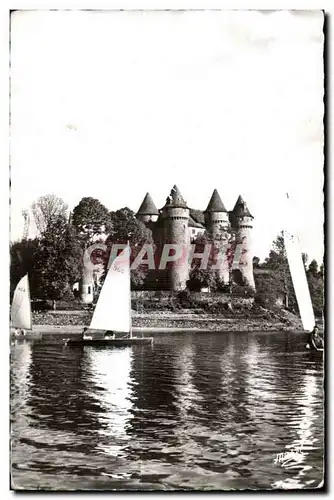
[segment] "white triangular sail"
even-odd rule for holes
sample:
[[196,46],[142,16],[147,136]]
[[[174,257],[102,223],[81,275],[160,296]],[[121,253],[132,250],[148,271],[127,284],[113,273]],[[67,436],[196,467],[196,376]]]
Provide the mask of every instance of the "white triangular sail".
[[11,312],[11,327],[16,328],[31,330],[32,328],[32,317],[31,310],[30,293],[29,286],[28,275],[25,275],[19,282],[15,290],[12,303]]
[[315,324],[315,318],[304,265],[302,258],[302,255],[299,240],[296,234],[293,222],[294,219],[291,207],[288,199],[287,198],[286,209],[286,222],[284,232],[285,247],[286,251],[292,280],[297,300],[302,323],[304,330],[311,331]]
[[89,329],[106,330],[110,330],[116,332],[123,332],[127,333],[131,332],[131,313],[130,268],[130,248],[128,245],[112,263],[109,269],[99,296]]

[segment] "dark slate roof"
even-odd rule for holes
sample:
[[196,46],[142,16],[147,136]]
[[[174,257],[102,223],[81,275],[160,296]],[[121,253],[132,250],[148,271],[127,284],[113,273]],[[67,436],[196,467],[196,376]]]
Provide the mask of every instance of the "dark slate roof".
[[204,226],[205,224],[205,219],[203,211],[195,209],[190,209],[190,215],[194,221]]
[[232,211],[232,215],[237,217],[241,217],[246,216],[254,218],[250,213],[246,203],[244,201],[240,194],[235,205]]
[[149,193],[147,193],[137,213],[137,215],[159,215],[159,212],[155,205],[151,196]]
[[182,208],[188,208],[186,203],[181,194],[179,189],[175,184],[171,191],[169,196],[167,197],[165,206],[167,207]]
[[189,227],[193,227],[198,228],[205,229],[205,228],[202,224],[198,222],[193,218],[191,214],[190,213],[188,225]]
[[205,212],[227,212],[226,208],[225,207],[217,190],[218,189],[215,189],[212,195],[207,208]]

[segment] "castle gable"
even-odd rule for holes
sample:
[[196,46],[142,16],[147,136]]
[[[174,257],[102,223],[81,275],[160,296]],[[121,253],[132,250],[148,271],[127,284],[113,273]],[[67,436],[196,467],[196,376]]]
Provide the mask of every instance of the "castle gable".
[[188,225],[190,227],[196,228],[205,229],[204,225],[198,222],[193,218],[191,214],[190,213]]
[[195,209],[190,209],[190,215],[195,222],[200,224],[204,226],[205,224],[205,219],[203,211]]

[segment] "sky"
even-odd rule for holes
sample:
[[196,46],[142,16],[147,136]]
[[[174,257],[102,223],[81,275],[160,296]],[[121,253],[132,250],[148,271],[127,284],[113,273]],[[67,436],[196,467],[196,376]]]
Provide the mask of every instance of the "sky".
[[126,205],[136,211],[148,190],[158,208],[162,207],[173,185],[177,184],[189,207],[205,210],[214,189],[218,190],[227,209],[232,209],[240,193],[254,216],[253,242],[254,254],[263,259],[268,255],[272,242],[285,225],[282,207],[285,192],[289,192],[302,251],[321,262],[323,253],[323,136],[324,90],[323,55],[323,14],[319,11],[52,11],[17,11],[11,17],[11,240],[22,238],[23,224],[22,211],[40,196],[52,193],[62,198],[72,210],[85,195],[97,198],[112,211]]

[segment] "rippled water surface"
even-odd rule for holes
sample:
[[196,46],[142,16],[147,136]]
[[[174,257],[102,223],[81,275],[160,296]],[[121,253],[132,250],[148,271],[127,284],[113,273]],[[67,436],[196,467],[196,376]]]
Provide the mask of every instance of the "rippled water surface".
[[323,476],[323,361],[303,351],[305,343],[299,334],[232,333],[228,334],[211,334],[156,335],[153,347],[110,348],[43,346],[17,340],[11,349],[11,462],[13,487],[31,489],[204,490],[215,490],[257,488],[315,488],[321,483]]

